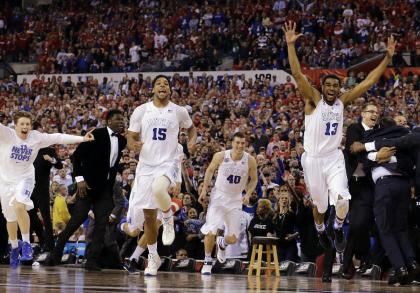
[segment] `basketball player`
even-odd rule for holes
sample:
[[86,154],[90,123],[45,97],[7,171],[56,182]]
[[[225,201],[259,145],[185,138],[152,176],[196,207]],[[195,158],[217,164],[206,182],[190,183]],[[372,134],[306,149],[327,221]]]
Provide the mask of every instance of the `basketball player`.
[[305,152],[302,157],[302,164],[305,174],[305,180],[314,204],[316,207],[313,211],[316,227],[321,245],[326,249],[331,248],[331,243],[325,231],[324,220],[324,215],[328,207],[328,202],[336,207],[336,217],[334,222],[335,244],[337,252],[343,252],[345,247],[345,240],[342,226],[348,211],[350,196],[348,189],[343,153],[339,149],[342,140],[343,118],[344,107],[349,103],[362,95],[379,80],[391,60],[395,50],[396,42],[392,36],[388,38],[387,51],[383,60],[374,70],[370,72],[366,79],[349,91],[340,93],[340,79],[334,75],[326,75],[322,81],[322,93],[312,87],[301,70],[295,49],[295,42],[303,34],[296,34],[296,23],[288,22],[283,28],[288,48],[288,56],[293,76],[297,83],[299,91],[305,99],[305,122],[304,145]]
[[[11,129],[0,124],[0,195],[2,211],[7,221],[7,230],[12,249],[10,255],[10,264],[12,268],[17,268],[20,261],[32,261],[33,255],[29,234],[30,224],[29,216],[27,211],[32,209],[34,205],[30,197],[35,184],[35,173],[33,163],[40,149],[55,144],[71,144],[95,140],[90,130],[84,137],[57,133],[53,134],[41,133],[32,129],[32,114],[22,111],[16,113],[13,118],[15,126],[15,130]],[[17,237],[18,225],[21,231],[23,243],[19,248]],[[19,253],[21,256],[19,260]]]
[[[210,276],[212,268],[212,259],[211,255],[215,242],[215,236],[218,229],[224,224],[225,229],[224,236],[217,237],[217,258],[220,263],[226,262],[225,252],[227,245],[236,243],[240,233],[242,210],[242,202],[247,203],[257,184],[257,166],[255,158],[244,151],[245,145],[245,137],[243,133],[237,131],[232,138],[232,149],[216,153],[206,171],[203,185],[198,202],[202,203],[207,195],[207,191],[213,176],[214,172],[218,169],[217,175],[214,187],[211,192],[209,205],[205,223],[200,231],[205,235],[204,243],[205,247],[205,259],[201,274]],[[242,192],[246,189],[246,195],[242,199]]]
[[[127,219],[123,219],[123,220],[120,224],[119,229],[127,235],[131,237],[138,237],[139,233],[144,230],[144,214],[143,209],[137,207],[131,200],[135,201],[136,197],[135,193],[131,193],[130,197],[129,206],[127,214]],[[129,264],[124,265],[126,270],[131,274],[138,274],[137,265],[139,258],[147,248],[147,246],[145,234],[143,234],[138,241],[137,245],[135,250],[128,260],[130,260]],[[178,144],[177,151],[177,158],[176,162],[178,165],[176,179],[176,186],[172,190],[171,194],[178,195],[182,182],[182,163],[184,156],[182,144]],[[159,209],[158,214],[156,221],[156,229],[158,230],[161,225],[162,214]],[[133,191],[137,190],[137,182],[135,179],[132,188]]]
[[148,259],[148,265],[145,271],[145,276],[155,276],[160,265],[160,258],[157,252],[157,240],[158,230],[156,226],[157,210],[161,209],[163,229],[162,241],[164,245],[171,245],[175,237],[173,217],[170,207],[171,201],[168,191],[170,187],[175,185],[178,165],[175,161],[177,154],[178,135],[180,128],[187,128],[189,137],[188,146],[190,153],[194,151],[197,134],[186,109],[171,102],[170,103],[171,89],[168,78],[159,74],[153,81],[153,101],[144,104],[136,108],[131,117],[127,136],[129,149],[140,152],[139,161],[136,172],[136,188],[133,192],[133,199],[130,198],[130,205],[143,209],[145,220],[144,227],[149,254]]

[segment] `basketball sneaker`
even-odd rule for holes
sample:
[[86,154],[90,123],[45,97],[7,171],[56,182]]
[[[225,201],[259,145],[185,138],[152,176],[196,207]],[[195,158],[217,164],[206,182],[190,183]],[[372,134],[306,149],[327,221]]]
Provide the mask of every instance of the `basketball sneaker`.
[[144,275],[147,276],[156,276],[157,274],[157,272],[161,264],[161,260],[159,256],[160,255],[148,253],[148,262],[147,267],[144,272]]
[[32,261],[33,259],[33,250],[31,244],[27,242],[22,242],[22,250],[21,261]]
[[169,217],[165,218],[162,218],[163,229],[162,240],[163,245],[168,246],[172,244],[175,238],[174,223],[173,215]]
[[10,265],[12,269],[16,269],[18,266],[20,262],[19,256],[20,250],[20,248],[18,247],[13,249],[12,248],[10,255]]
[[224,248],[222,248],[223,245],[222,240],[223,242],[223,238],[222,236],[218,236],[217,239],[217,258],[220,263],[225,263],[226,261],[226,250],[225,252],[226,247]]
[[213,263],[212,261],[204,261],[204,262],[201,272],[202,275],[211,275],[211,274]]
[[124,269],[130,274],[136,275],[141,273],[140,272],[138,269],[138,264],[136,260],[134,259],[128,260],[130,259],[126,259],[123,264]]

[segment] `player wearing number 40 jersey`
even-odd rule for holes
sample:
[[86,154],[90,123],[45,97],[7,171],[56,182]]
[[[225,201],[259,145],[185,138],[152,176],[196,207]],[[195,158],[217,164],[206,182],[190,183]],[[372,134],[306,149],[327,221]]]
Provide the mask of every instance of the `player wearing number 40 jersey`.
[[[221,263],[225,263],[225,250],[227,245],[236,243],[241,231],[240,227],[241,225],[240,219],[242,215],[242,202],[248,201],[257,184],[256,159],[244,151],[245,143],[245,136],[240,132],[233,134],[232,143],[232,149],[216,153],[206,171],[202,190],[198,201],[202,204],[207,194],[207,190],[216,168],[218,171],[214,187],[211,192],[209,205],[206,217],[206,221],[201,231],[205,236],[204,242],[205,246],[205,258],[203,267],[201,272],[205,275],[211,274],[212,264],[211,254],[215,243],[215,236],[218,229],[224,225],[225,229],[223,237],[217,237],[217,258]],[[246,189],[246,195],[242,198],[242,192]]]
[[131,116],[129,129],[127,137],[128,147],[132,150],[140,152],[135,181],[136,188],[132,192],[130,202],[135,202],[136,209],[144,209],[144,224],[145,236],[149,252],[148,265],[144,272],[146,276],[155,276],[160,265],[160,259],[157,253],[157,238],[158,232],[156,224],[157,210],[162,210],[162,220],[163,228],[162,241],[164,245],[171,245],[175,237],[173,216],[170,207],[172,203],[167,189],[176,185],[176,179],[179,166],[177,162],[178,156],[177,148],[178,144],[178,135],[180,128],[187,128],[189,138],[188,147],[190,152],[194,151],[197,134],[188,113],[185,108],[170,102],[171,91],[170,82],[166,76],[160,75],[153,80],[153,101],[144,104],[136,108]]
[[352,89],[344,93],[340,93],[340,79],[334,75],[326,75],[322,81],[322,95],[318,90],[311,86],[307,79],[302,73],[295,49],[295,42],[303,34],[296,34],[296,23],[288,22],[283,29],[288,47],[288,56],[293,76],[297,83],[299,91],[305,99],[305,116],[304,153],[301,160],[304,171],[305,181],[314,204],[316,207],[313,211],[316,226],[321,245],[325,248],[331,248],[331,243],[325,231],[324,220],[324,215],[328,207],[328,202],[336,207],[336,216],[334,224],[335,244],[337,251],[342,252],[346,246],[342,226],[348,211],[350,196],[348,189],[347,179],[343,154],[339,148],[342,140],[344,106],[362,95],[372,86],[376,83],[384,72],[394,53],[396,43],[392,35],[388,40],[387,52],[382,62],[360,83]]

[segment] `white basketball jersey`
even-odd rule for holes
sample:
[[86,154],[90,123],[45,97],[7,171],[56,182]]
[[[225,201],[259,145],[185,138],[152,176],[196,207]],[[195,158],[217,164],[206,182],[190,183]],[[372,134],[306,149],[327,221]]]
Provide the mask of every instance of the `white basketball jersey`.
[[178,142],[178,134],[180,128],[191,128],[192,122],[186,109],[171,102],[164,108],[158,108],[153,105],[153,102],[148,102],[136,108],[131,117],[130,122],[129,131],[140,133],[140,140],[143,144],[139,158],[139,163],[151,166],[157,166],[163,163],[174,161],[178,156],[177,150]]
[[218,169],[218,172],[215,184],[216,191],[217,190],[227,194],[241,195],[245,188],[248,181],[249,172],[248,159],[249,154],[245,152],[240,160],[234,161],[231,157],[231,150],[224,151],[224,158]]
[[312,114],[305,116],[304,148],[309,155],[317,156],[329,153],[339,148],[341,144],[343,129],[343,119],[344,105],[340,99],[337,99],[332,106],[328,105],[322,97]]
[[53,144],[60,144],[79,143],[83,141],[83,137],[57,133],[53,134],[41,133],[34,130],[30,131],[27,138],[23,140],[18,137],[15,131],[0,124],[0,179],[5,182],[12,183],[16,183],[26,178],[34,178],[35,174],[33,163],[40,149]]

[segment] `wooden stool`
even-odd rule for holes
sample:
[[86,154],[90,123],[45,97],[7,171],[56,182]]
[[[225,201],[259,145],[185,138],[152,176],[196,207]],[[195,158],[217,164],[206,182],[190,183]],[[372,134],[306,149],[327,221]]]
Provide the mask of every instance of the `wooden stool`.
[[[256,276],[260,276],[261,272],[261,268],[266,268],[266,275],[271,275],[271,268],[272,270],[271,261],[271,257],[273,257],[274,263],[275,274],[278,278],[280,276],[280,272],[279,267],[277,252],[277,245],[280,239],[276,237],[254,237],[251,242],[252,246],[252,251],[251,258],[248,270],[248,275],[251,276],[255,268],[256,272]],[[267,253],[266,254],[267,260],[267,267],[261,267],[263,252]],[[257,262],[255,263],[256,253],[257,255]],[[265,244],[266,250],[262,250]]]

